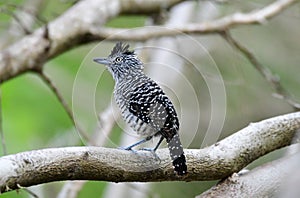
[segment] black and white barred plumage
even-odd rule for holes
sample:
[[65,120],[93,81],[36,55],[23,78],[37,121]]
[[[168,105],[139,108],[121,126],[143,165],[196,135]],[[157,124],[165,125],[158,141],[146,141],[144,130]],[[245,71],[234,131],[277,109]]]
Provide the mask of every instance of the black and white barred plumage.
[[118,42],[113,49],[110,55],[106,58],[97,58],[93,60],[99,63],[106,65],[108,69],[111,73],[116,83],[115,84],[114,94],[116,102],[120,108],[124,119],[140,136],[145,138],[145,139],[128,147],[127,150],[131,150],[132,147],[149,140],[154,136],[161,136],[161,138],[157,145],[153,150],[155,151],[163,139],[165,138],[167,142],[174,168],[178,175],[183,175],[187,173],[186,161],[182,146],[178,135],[179,125],[178,117],[173,104],[158,85],[158,84],[148,77],[143,72],[143,64],[137,57],[133,51],[128,51],[129,45],[124,45],[120,42]]

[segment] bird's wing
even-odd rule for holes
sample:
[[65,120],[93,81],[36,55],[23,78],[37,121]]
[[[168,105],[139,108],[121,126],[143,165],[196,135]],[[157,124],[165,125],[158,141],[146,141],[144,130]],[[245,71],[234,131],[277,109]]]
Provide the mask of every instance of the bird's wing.
[[[160,87],[153,81],[148,81],[135,88],[130,96],[129,103],[129,112],[131,113],[139,119],[146,123],[156,131],[162,133],[166,132],[167,133],[173,133],[177,131],[179,126],[177,115],[175,111],[174,107],[169,99],[164,93]],[[167,134],[165,135],[170,136],[171,134]],[[161,135],[165,136],[164,134]]]

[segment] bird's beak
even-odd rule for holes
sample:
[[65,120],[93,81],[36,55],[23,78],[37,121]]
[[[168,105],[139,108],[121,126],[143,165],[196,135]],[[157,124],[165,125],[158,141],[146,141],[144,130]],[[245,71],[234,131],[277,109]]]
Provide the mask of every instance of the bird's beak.
[[105,65],[109,65],[110,63],[110,61],[106,58],[94,58],[93,61],[97,62],[97,63]]

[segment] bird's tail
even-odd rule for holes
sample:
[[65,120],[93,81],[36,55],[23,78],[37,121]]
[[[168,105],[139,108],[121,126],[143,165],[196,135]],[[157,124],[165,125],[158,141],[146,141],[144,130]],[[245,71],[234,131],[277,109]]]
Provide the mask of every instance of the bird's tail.
[[169,151],[170,151],[170,155],[173,162],[173,166],[175,171],[178,175],[183,175],[187,174],[187,169],[186,160],[181,142],[180,141],[179,135],[177,132],[168,142],[167,140]]

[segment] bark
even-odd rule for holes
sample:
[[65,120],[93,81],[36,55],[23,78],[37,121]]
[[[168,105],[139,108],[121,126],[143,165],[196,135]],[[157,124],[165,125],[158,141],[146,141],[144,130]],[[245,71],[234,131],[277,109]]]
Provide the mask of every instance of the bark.
[[0,158],[0,193],[19,188],[21,186],[25,187],[48,182],[64,180],[96,180],[118,182],[127,182],[137,181],[141,182],[176,181],[189,181],[212,180],[225,178],[234,173],[239,171],[251,162],[267,153],[290,144],[295,134],[296,130],[300,128],[300,112],[297,112],[272,118],[256,123],[252,123],[247,127],[211,146],[201,149],[185,149],[187,159],[188,175],[183,177],[179,177],[174,174],[169,157],[168,149],[160,149],[156,152],[160,159],[151,153],[146,151],[131,152],[122,150],[98,147],[84,147],[52,148],[26,152],[5,156]]
[[86,0],[84,1],[80,1],[55,20],[38,29],[31,34],[22,38],[22,39],[0,52],[0,82],[7,80],[26,71],[39,69],[46,61],[76,46],[96,39],[91,37],[91,29],[97,27],[101,27],[110,19],[124,13],[141,13],[158,12],[163,5],[164,8],[168,8],[181,1],[179,0],[153,1],[141,0],[143,1],[131,0],[124,1],[120,0]]
[[[289,178],[291,173],[293,173],[298,170],[298,165],[294,162],[299,161],[300,153],[290,156],[285,157],[278,160],[273,161],[262,166],[258,167],[251,171],[241,175],[237,174],[233,174],[233,175],[212,188],[197,197],[198,198],[208,198],[212,197],[217,198],[245,197],[251,196],[253,198],[268,197],[272,197],[281,193],[282,188],[281,188],[284,183],[287,182],[287,178]],[[295,183],[290,186],[289,193],[291,189],[296,190],[299,188],[295,188]],[[281,197],[297,197],[295,193],[294,195],[286,196]]]
[[159,12],[162,9],[169,8],[183,0],[159,0],[155,1],[141,0],[87,0],[80,1],[55,20],[38,29],[31,34],[22,38],[22,39],[0,52],[0,83],[26,71],[35,70],[39,70],[42,65],[50,59],[76,46],[93,41],[106,39],[113,40],[146,40],[152,38],[166,36],[173,36],[184,33],[193,34],[203,34],[221,32],[239,25],[261,23],[280,13],[297,1],[295,0],[279,0],[259,10],[248,13],[236,13],[232,15],[221,18],[211,22],[205,22],[198,24],[190,24],[180,27],[170,27],[158,26],[158,28],[144,28],[131,31],[125,34],[111,35],[117,32],[124,31],[124,29],[117,29],[103,28],[103,26],[108,20],[121,14],[135,13],[146,14]]

